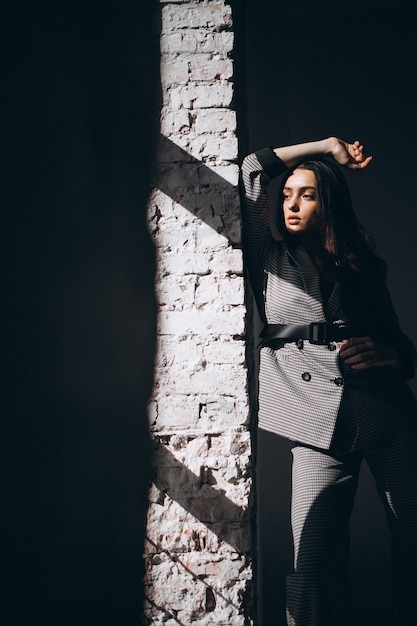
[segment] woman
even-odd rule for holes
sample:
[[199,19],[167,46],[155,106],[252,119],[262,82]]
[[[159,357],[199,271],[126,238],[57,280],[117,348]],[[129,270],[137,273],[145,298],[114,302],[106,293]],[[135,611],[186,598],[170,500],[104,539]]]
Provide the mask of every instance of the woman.
[[[245,254],[253,291],[264,327],[260,355],[259,394],[259,427],[293,440],[292,528],[294,544],[294,566],[287,579],[287,622],[289,626],[343,626],[356,623],[349,612],[348,558],[350,517],[362,459],[369,463],[392,533],[392,551],[399,624],[415,623],[417,587],[417,469],[416,402],[406,382],[414,373],[415,352],[412,342],[402,333],[385,281],[385,265],[374,253],[371,241],[359,226],[340,166],[363,171],[371,161],[358,141],[351,144],[333,137],[324,140],[259,151],[244,158],[241,170],[241,186]],[[276,224],[282,239],[275,239],[271,234],[267,187],[271,179],[282,176]]]

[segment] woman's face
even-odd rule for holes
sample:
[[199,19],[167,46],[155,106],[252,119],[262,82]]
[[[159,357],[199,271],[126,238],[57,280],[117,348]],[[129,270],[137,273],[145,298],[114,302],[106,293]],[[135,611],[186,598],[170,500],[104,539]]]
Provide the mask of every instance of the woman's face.
[[316,177],[313,171],[306,169],[295,169],[291,176],[288,178],[283,189],[283,211],[285,227],[289,233],[296,234],[304,234],[316,230],[318,223],[318,210],[320,206]]

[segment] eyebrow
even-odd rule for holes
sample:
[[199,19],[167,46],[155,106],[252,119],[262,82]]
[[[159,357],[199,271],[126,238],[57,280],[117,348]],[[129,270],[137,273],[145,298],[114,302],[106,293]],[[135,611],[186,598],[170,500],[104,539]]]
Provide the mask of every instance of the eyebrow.
[[[299,188],[302,192],[308,189],[318,190],[317,189],[315,186],[310,186],[310,185],[308,186],[301,187]],[[283,191],[288,190],[292,190],[293,188],[288,186],[284,186],[286,187],[283,187]]]

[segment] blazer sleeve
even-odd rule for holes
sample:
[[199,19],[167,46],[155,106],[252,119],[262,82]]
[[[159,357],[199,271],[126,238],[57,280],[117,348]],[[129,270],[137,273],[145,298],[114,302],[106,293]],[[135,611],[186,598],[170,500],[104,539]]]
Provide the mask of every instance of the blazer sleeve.
[[284,162],[276,156],[272,148],[268,147],[245,156],[240,169],[240,175],[239,186],[241,203],[243,230],[243,242],[246,265],[248,269],[251,284],[261,317],[263,317],[263,291],[265,258],[273,240],[270,228],[270,210],[268,192],[268,186],[270,182],[288,169]]
[[417,360],[417,353],[414,345],[410,338],[401,329],[398,316],[395,310],[389,290],[385,280],[380,279],[373,282],[369,290],[372,297],[371,311],[372,325],[375,330],[371,333],[380,341],[395,348],[398,352],[401,365],[401,373],[404,379],[410,379],[414,377]]

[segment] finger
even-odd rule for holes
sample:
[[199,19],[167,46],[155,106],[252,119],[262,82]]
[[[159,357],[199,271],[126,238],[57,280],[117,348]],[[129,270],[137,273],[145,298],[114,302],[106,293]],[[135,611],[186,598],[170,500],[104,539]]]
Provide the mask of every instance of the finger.
[[377,354],[376,346],[372,342],[352,346],[350,347],[346,347],[342,350],[340,348],[339,354],[342,359],[346,361],[349,358],[362,353],[372,353]]
[[366,168],[369,164],[371,161],[373,157],[371,156],[367,156],[362,162],[357,159],[347,165],[348,168],[356,170],[360,170]]
[[362,169],[368,166],[370,162],[371,162],[373,157],[371,156],[367,156],[369,157],[366,157],[364,161],[363,161],[361,165],[361,169]]
[[350,169],[356,170],[363,169],[363,166],[355,157],[354,160],[347,164],[347,167]]
[[353,369],[357,370],[361,370],[377,366],[379,363],[377,358],[366,360],[359,362],[361,363],[354,364],[350,366]]
[[364,347],[364,349],[374,347],[374,342],[370,337],[366,336],[367,337],[353,337],[343,341],[341,346],[339,350],[340,353],[346,353],[350,350],[356,346]]
[[355,141],[353,145],[352,143],[352,149],[355,154],[359,154],[358,155],[363,153],[363,146],[359,141]]
[[361,352],[349,357],[344,360],[345,364],[354,367],[358,366],[362,366],[366,363],[369,367],[370,364],[375,365],[378,360],[377,354],[373,351],[369,351],[367,352]]
[[347,339],[346,342],[350,345],[360,345],[360,344],[373,342],[373,339],[369,336],[355,336]]
[[346,364],[350,365],[350,364],[359,362],[362,358],[373,358],[373,357],[377,358],[377,353],[374,349],[367,350],[363,350],[351,348],[353,349],[347,353],[344,353],[341,357]]

